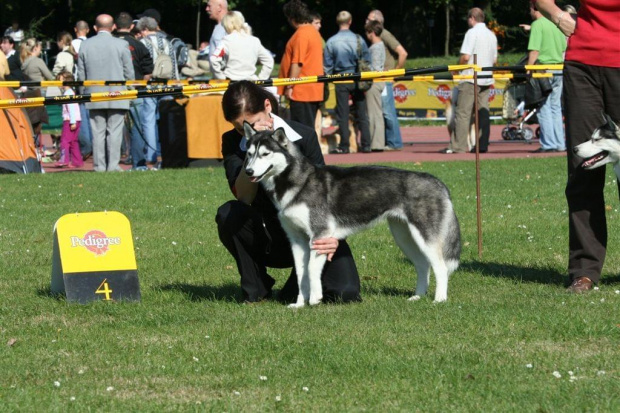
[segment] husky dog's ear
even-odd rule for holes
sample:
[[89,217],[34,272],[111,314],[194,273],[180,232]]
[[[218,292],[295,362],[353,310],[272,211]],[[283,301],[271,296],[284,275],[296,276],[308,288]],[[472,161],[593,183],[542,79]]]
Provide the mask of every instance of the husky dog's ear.
[[281,127],[273,131],[272,138],[282,146],[286,148],[289,142],[289,140],[283,128]]
[[604,113],[603,115],[606,123],[605,122],[605,127],[616,134],[617,136],[620,132],[620,131],[618,127],[611,118],[608,114]]
[[258,132],[253,128],[251,124],[244,120],[243,125],[245,137],[249,139],[252,136]]

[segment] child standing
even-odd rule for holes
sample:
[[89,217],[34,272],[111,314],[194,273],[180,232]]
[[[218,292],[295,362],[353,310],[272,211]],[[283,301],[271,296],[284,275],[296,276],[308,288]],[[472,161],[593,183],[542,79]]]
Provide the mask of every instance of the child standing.
[[[63,127],[62,128],[60,145],[61,149],[61,158],[57,165],[58,167],[79,168],[83,166],[83,161],[79,146],[78,135],[81,123],[81,117],[78,103],[62,104]],[[72,73],[64,71],[57,75],[57,80],[66,81],[74,81],[74,77]],[[76,95],[70,86],[62,86],[63,96],[71,96]]]

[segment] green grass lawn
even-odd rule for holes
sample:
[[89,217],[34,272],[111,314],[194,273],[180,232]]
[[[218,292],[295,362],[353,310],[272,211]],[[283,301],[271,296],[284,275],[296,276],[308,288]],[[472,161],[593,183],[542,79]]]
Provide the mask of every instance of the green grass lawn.
[[[294,311],[272,300],[256,305],[241,305],[235,263],[218,240],[214,218],[217,207],[231,197],[220,168],[108,174],[82,173],[0,176],[0,410],[5,411],[387,411],[454,412],[525,411],[529,412],[620,411],[620,248],[618,200],[614,177],[610,171],[607,181],[609,253],[600,290],[578,297],[564,293],[567,241],[567,212],[564,198],[565,160],[555,158],[483,161],[482,165],[483,257],[478,259],[474,162],[399,164],[402,168],[427,171],[447,182],[462,229],[463,250],[461,266],[451,277],[447,303],[432,304],[432,295],[417,302],[406,301],[414,289],[414,268],[393,243],[385,223],[349,239],[362,279],[363,302],[349,305],[326,305]],[[131,220],[142,293],[141,303],[69,304],[50,295],[53,224],[64,214],[105,210],[120,211]],[[289,271],[272,271],[280,287]]]

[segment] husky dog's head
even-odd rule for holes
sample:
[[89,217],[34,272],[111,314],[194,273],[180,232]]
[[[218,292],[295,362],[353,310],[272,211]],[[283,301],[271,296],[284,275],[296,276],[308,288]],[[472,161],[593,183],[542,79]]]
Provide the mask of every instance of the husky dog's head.
[[609,163],[618,163],[620,160],[620,130],[618,127],[607,114],[603,114],[605,124],[595,129],[590,140],[578,145],[573,148],[574,153],[578,156],[584,159],[581,166],[586,169],[593,169]]
[[277,175],[283,171],[289,163],[288,148],[291,144],[285,133],[283,128],[279,128],[274,131],[257,131],[248,123],[244,121],[244,133],[247,140],[247,151],[244,168],[251,182],[258,182],[268,177]]

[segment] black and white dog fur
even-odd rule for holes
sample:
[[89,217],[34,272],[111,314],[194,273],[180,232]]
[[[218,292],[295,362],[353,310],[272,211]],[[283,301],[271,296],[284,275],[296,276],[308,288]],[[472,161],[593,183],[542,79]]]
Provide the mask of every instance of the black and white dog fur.
[[594,131],[590,140],[575,146],[573,150],[576,155],[584,159],[581,166],[586,169],[593,169],[609,163],[613,164],[614,171],[620,180],[620,129],[606,113],[603,119],[605,123]]
[[418,275],[415,293],[409,300],[417,300],[427,293],[431,266],[436,278],[435,302],[446,301],[449,275],[458,268],[461,249],[459,224],[446,185],[429,174],[376,166],[362,166],[346,168],[312,165],[288,139],[283,129],[257,132],[248,123],[244,123],[244,132],[247,139],[247,153],[244,168],[251,182],[260,182],[278,209],[280,221],[291,243],[299,287],[297,302],[290,307],[303,307],[307,302],[311,305],[319,304],[322,298],[321,274],[326,261],[326,255],[314,252],[311,248],[312,240],[328,237],[343,239],[386,218],[397,245],[414,264]]

